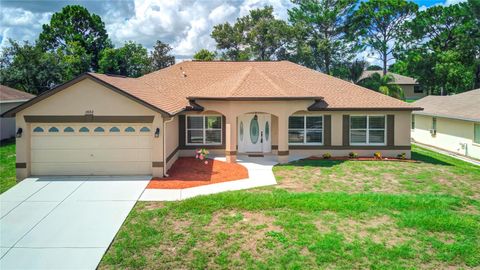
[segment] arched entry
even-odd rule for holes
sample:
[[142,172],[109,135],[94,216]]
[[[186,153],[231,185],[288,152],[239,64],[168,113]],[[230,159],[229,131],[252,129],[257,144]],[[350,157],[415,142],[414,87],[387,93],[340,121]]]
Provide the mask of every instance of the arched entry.
[[251,153],[249,152],[256,153],[260,152],[262,153],[271,152],[271,140],[272,136],[271,131],[272,131],[271,122],[271,115],[264,113],[249,113],[238,116],[238,137],[238,151],[242,153]]

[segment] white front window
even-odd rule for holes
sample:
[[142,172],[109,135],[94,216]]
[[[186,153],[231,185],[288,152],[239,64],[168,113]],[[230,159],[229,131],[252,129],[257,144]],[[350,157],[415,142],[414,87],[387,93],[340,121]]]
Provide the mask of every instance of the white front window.
[[217,145],[222,143],[222,116],[211,115],[213,116],[186,116],[186,145]]
[[303,116],[289,116],[288,132],[288,136],[289,144],[310,144],[323,145],[323,116],[309,116],[305,115]]
[[386,119],[385,115],[374,115],[366,116],[364,115],[360,116],[350,116],[350,145],[385,145],[386,135]]

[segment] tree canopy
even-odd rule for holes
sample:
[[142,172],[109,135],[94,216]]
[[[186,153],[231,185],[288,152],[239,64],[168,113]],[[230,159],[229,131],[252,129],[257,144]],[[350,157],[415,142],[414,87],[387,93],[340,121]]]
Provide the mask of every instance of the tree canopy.
[[321,70],[329,75],[334,65],[351,59],[356,48],[354,42],[347,36],[350,22],[357,0],[297,0],[293,1],[296,5],[288,11],[289,19],[297,36],[293,40],[294,46],[298,48],[305,48],[296,55],[296,59],[300,62],[306,61],[307,66],[313,58],[314,68]]
[[[216,51],[202,49],[193,54],[193,59],[207,61],[218,60],[288,60],[398,98],[402,96],[389,76],[375,76],[366,80],[358,81],[364,69],[390,71],[415,78],[431,94],[454,94],[480,87],[480,0],[472,0],[447,6],[437,5],[419,11],[416,4],[408,0],[292,0],[292,6],[288,11],[288,21],[277,18],[272,6],[250,10],[247,15],[237,18],[233,23],[225,22],[214,26],[211,35],[216,44]],[[88,71],[99,72],[135,77],[173,65],[175,61],[172,46],[157,39],[153,48],[147,48],[133,41],[126,42],[119,47],[115,47],[110,40],[103,21],[99,16],[78,5],[70,5],[53,14],[48,24],[44,24],[36,42],[19,42],[11,39],[2,50],[0,57],[0,83],[32,93],[38,94]],[[372,64],[361,59],[379,59]]]
[[128,41],[121,48],[110,48],[103,51],[99,63],[100,67],[99,71],[102,73],[121,75],[131,77],[138,77],[148,73],[151,69],[151,61],[148,55],[148,51],[143,46],[132,41]]
[[[89,70],[97,70],[99,66],[98,63],[100,56],[102,50],[113,47],[110,40],[109,40],[105,25],[100,16],[91,13],[84,7],[77,5],[66,6],[59,12],[53,14],[49,23],[42,26],[43,30],[39,36],[39,44],[44,50],[55,51],[61,50],[66,54],[70,52],[69,47],[73,44],[78,48],[82,48],[88,54],[90,59]],[[83,72],[88,70],[83,70]]]
[[368,49],[372,50],[378,54],[378,58],[382,63],[384,76],[387,72],[387,66],[393,51],[393,47],[392,43],[399,37],[403,35],[403,26],[406,21],[413,18],[419,7],[415,3],[404,0],[368,0],[370,1],[361,2],[359,8],[355,11],[354,18],[354,22],[352,25],[352,30],[356,30],[354,33]]
[[214,52],[212,52],[206,49],[202,49],[200,50],[194,54],[193,59],[197,60],[208,61],[213,61],[215,58],[216,57],[216,53]]
[[423,86],[432,94],[448,94],[461,92],[480,86],[480,25],[478,16],[475,12],[475,0],[470,2],[447,6],[435,6],[419,12],[413,20],[405,24],[405,31],[397,45],[395,54],[398,59],[391,69],[402,74],[416,77]]
[[171,46],[159,40],[157,40],[152,52],[151,57],[152,66],[152,70],[157,70],[162,69],[175,64],[175,58],[174,56],[170,54],[172,50]]
[[217,42],[217,49],[223,51],[222,58],[230,60],[271,60],[283,58],[285,48],[284,46],[288,38],[288,28],[286,22],[275,18],[273,14],[273,7],[267,6],[263,8],[251,10],[249,14],[236,20],[235,24],[225,23],[214,26],[211,36]]

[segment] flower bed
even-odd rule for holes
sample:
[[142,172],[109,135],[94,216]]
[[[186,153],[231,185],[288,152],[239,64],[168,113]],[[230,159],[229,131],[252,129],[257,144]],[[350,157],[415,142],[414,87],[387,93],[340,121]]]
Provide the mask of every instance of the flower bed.
[[230,181],[244,179],[248,178],[248,170],[242,165],[235,163],[228,163],[217,160],[209,159],[197,159],[194,157],[180,157],[171,167],[168,172],[169,176],[164,178],[153,178],[150,182],[147,188],[152,189],[179,189]]
[[311,157],[306,158],[306,160],[331,160],[344,161],[348,160],[357,161],[391,161],[404,162],[417,163],[418,161],[410,159],[393,158],[387,157],[378,158],[374,157],[359,157],[355,158],[345,157],[331,157],[327,159],[327,158],[315,156],[311,156]]

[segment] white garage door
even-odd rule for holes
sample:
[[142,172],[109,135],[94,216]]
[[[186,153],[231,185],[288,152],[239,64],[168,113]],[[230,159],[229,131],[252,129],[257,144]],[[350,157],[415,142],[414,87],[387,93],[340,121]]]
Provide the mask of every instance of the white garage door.
[[150,175],[152,163],[151,152],[153,134],[150,125],[134,124],[83,124],[32,124],[31,159],[32,175],[130,175],[141,174]]

